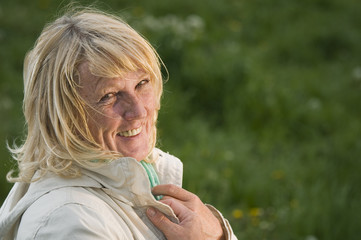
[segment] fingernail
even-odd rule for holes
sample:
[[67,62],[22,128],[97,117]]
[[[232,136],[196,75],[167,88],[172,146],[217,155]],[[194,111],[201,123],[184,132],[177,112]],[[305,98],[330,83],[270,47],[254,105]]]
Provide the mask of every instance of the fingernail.
[[147,211],[148,216],[152,217],[155,216],[156,213],[154,208],[148,208]]

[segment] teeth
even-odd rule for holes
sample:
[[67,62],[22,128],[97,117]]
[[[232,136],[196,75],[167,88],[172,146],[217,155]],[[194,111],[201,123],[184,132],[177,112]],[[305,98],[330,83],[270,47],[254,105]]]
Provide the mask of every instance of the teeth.
[[142,129],[142,127],[139,127],[139,128],[126,131],[122,132],[119,132],[118,135],[125,137],[129,137],[134,136],[140,133]]

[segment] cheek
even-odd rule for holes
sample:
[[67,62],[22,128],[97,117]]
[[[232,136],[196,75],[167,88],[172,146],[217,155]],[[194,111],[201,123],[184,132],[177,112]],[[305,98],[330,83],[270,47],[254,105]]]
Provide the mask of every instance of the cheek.
[[149,91],[142,95],[143,103],[144,101],[145,106],[147,106],[147,108],[151,109],[155,109],[158,104],[157,104],[158,102],[156,97],[155,90],[151,90],[153,91]]
[[94,116],[93,114],[90,118],[89,116],[87,122],[89,130],[93,137],[97,137],[95,136],[98,135],[99,128],[98,121],[99,123],[98,119],[94,118]]
[[93,136],[99,134],[99,131],[109,124],[109,119],[111,119],[107,117],[103,114],[94,110],[95,109],[92,109],[88,111],[87,123],[90,131],[93,135]]
[[[149,117],[153,118],[156,118],[158,109],[159,109],[159,105],[157,101],[156,100],[155,96],[153,94],[149,96],[147,96],[144,100],[146,110],[147,109]],[[155,120],[157,119],[153,119]]]

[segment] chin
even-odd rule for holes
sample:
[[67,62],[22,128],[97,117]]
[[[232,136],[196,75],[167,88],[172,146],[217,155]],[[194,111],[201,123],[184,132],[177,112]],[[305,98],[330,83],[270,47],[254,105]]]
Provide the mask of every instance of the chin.
[[[150,142],[149,140],[150,138],[148,133],[147,137],[140,135],[124,139],[122,141],[118,141],[118,146],[117,150],[125,157],[130,157],[134,158],[138,161],[144,160],[149,154],[150,152]],[[123,141],[126,140],[125,142]]]
[[146,152],[147,151],[143,151],[139,152],[139,151],[135,153],[133,151],[133,153],[131,152],[123,153],[120,151],[123,156],[126,157],[130,157],[136,159],[138,161],[144,160],[148,155],[148,151]]

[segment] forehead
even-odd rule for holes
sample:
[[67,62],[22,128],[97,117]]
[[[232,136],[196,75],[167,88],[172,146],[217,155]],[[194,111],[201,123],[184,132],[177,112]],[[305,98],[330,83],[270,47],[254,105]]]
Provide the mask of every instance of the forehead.
[[106,81],[110,81],[113,79],[128,81],[136,80],[144,78],[149,78],[150,74],[143,70],[132,71],[128,72],[124,72],[121,76],[109,77],[102,77],[94,75],[91,71],[88,63],[81,63],[78,69],[79,73],[79,84],[80,86],[84,86],[92,83],[96,85]]
[[86,99],[92,96],[100,94],[105,94],[103,93],[110,89],[115,90],[125,89],[127,85],[131,86],[137,84],[141,80],[150,78],[150,75],[144,71],[140,70],[132,72],[125,72],[122,76],[110,78],[106,77],[102,77],[96,76],[92,74],[87,63],[83,63],[78,67],[79,73],[79,86],[78,91],[81,96]]

